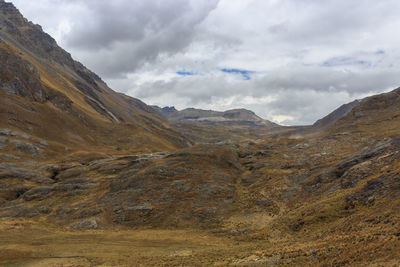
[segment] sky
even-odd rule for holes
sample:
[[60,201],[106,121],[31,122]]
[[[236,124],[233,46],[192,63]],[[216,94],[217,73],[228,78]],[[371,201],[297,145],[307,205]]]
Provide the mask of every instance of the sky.
[[77,60],[99,75],[112,89],[140,99],[148,104],[162,106],[174,106],[178,109],[191,107],[221,111],[236,108],[250,109],[263,118],[285,125],[298,125],[311,124],[343,104],[369,95],[388,91],[400,86],[400,1],[394,0],[219,0],[11,0],[26,18],[38,24]]

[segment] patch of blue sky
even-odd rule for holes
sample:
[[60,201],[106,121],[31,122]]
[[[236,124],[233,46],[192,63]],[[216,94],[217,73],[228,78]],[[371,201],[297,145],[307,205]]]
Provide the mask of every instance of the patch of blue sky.
[[195,75],[195,72],[188,71],[182,70],[181,71],[177,71],[176,74],[183,76],[191,76]]
[[241,69],[229,68],[221,68],[223,69],[219,69],[223,72],[228,73],[241,74],[244,80],[250,80],[251,78],[251,76],[250,75],[255,72],[253,71],[245,70]]
[[325,67],[331,67],[349,65],[360,65],[365,67],[369,67],[371,66],[371,62],[365,60],[361,60],[353,57],[337,57],[324,61],[321,65]]

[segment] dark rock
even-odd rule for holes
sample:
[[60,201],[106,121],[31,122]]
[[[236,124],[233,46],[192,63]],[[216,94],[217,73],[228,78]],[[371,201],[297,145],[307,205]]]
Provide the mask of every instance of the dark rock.
[[394,159],[393,157],[398,158],[400,157],[400,137],[395,137],[379,142],[373,147],[364,149],[359,153],[342,161],[338,164],[320,173],[317,177],[312,180],[307,182],[308,185],[317,185],[318,183],[322,184],[337,181],[341,184],[342,188],[354,187],[359,181],[369,176],[370,172],[369,165],[377,164],[383,160],[381,156],[385,155],[384,160],[388,160],[390,161]]
[[139,161],[137,156],[135,156],[130,159],[122,160],[113,160],[107,159],[95,161],[95,162],[90,164],[89,168],[103,174],[114,174],[122,171],[122,170],[130,168],[134,166],[135,165],[139,165],[136,167],[140,167],[140,161]]
[[31,188],[30,187],[22,185],[6,185],[8,186],[4,188],[0,188],[0,200],[1,198],[5,200],[10,201],[14,200],[18,198]]
[[0,135],[10,136],[9,135],[11,134],[12,130],[10,129],[0,129]]
[[39,215],[41,213],[34,207],[33,207],[21,204],[18,204],[10,202],[7,206],[0,208],[0,217],[4,217],[21,218],[19,217],[26,218],[31,218]]
[[38,212],[42,214],[47,214],[51,213],[52,209],[46,206],[37,206],[35,207]]
[[18,95],[24,97],[28,98],[30,100],[43,102],[43,89],[40,80],[39,72],[32,64],[18,56],[14,55],[3,49],[0,49],[0,90],[3,90],[9,93]]
[[273,201],[268,199],[263,199],[265,200],[257,200],[255,204],[258,206],[263,207],[268,207],[273,205],[274,203]]
[[269,150],[259,150],[261,151],[256,151],[258,152],[254,153],[254,156],[261,157],[269,157],[271,156],[271,152],[273,151]]
[[33,144],[17,140],[11,140],[10,142],[14,144],[14,150],[18,152],[31,154],[33,156],[31,157],[36,157],[38,158],[43,157],[43,149],[42,149],[37,146]]
[[352,208],[358,203],[365,205],[373,205],[377,197],[381,197],[385,196],[388,197],[392,196],[393,197],[397,197],[400,190],[400,173],[391,173],[389,174],[384,174],[374,179],[367,182],[365,186],[358,190],[346,196],[346,208]]
[[13,155],[8,154],[0,153],[0,159],[6,160],[9,159],[20,159],[20,157]]
[[90,189],[94,187],[94,185],[88,184],[56,184],[54,185],[53,186],[53,190],[60,192],[66,192],[75,190],[80,189],[78,190],[83,190]]
[[86,178],[69,178],[71,179],[66,179],[62,181],[59,182],[59,184],[87,184],[98,183],[98,181],[96,181]]
[[371,175],[371,170],[368,165],[371,165],[371,161],[367,161],[365,162],[364,162],[354,166],[348,170],[344,173],[340,180],[341,186],[343,188],[348,188],[355,187],[359,181],[360,181]]
[[283,164],[281,167],[281,169],[285,170],[292,169],[299,169],[304,168],[304,165],[303,164],[293,163],[285,163],[287,164]]
[[142,223],[147,221],[147,217],[148,217],[152,214],[153,208],[153,207],[150,203],[146,202],[142,202],[142,203],[132,206],[125,206],[114,209],[114,211],[115,217],[114,222],[118,223],[131,222],[138,222]]
[[235,190],[233,179],[232,177],[226,174],[222,173],[214,173],[211,178],[210,180],[202,182],[199,184],[198,188],[200,195],[198,196],[207,198],[210,197],[215,197],[216,195],[227,194],[231,196],[232,196]]
[[34,188],[33,188],[28,191],[23,195],[23,199],[26,201],[37,200],[42,200],[47,197],[47,195],[55,188],[52,186],[38,186]]
[[85,174],[86,171],[85,168],[79,165],[64,169],[59,169],[57,174],[56,177],[58,181],[61,181],[66,179],[79,177]]
[[62,110],[63,111],[70,111],[72,107],[72,102],[66,95],[61,92],[55,90],[49,89],[47,89],[46,94],[46,100],[50,101],[54,106]]
[[103,209],[99,208],[86,208],[78,212],[77,218],[81,219],[95,216],[100,214],[104,212]]
[[189,192],[192,188],[192,187],[189,181],[185,180],[174,180],[176,181],[172,181],[169,186],[173,189],[182,192]]
[[291,229],[296,232],[300,231],[304,226],[305,224],[306,223],[302,220],[300,220],[295,223],[296,224],[291,225]]
[[269,199],[263,199],[261,200],[257,200],[255,204],[256,204],[257,207],[264,211],[270,212],[272,214],[278,214],[280,210],[279,206],[273,200]]
[[397,138],[392,138],[378,143],[377,145],[372,148],[367,149],[358,154],[343,161],[336,166],[334,173],[337,177],[341,177],[344,173],[346,171],[352,167],[360,163],[379,156],[383,154],[393,150],[400,151],[400,137],[395,137]]
[[44,140],[41,140],[40,143],[40,145],[47,147],[49,147],[50,146],[48,142]]
[[5,168],[0,168],[0,180],[3,179],[13,179],[24,180],[39,183],[52,183],[53,181],[47,177],[33,170],[29,169],[19,168],[10,166]]
[[259,177],[254,173],[249,173],[241,177],[241,183],[245,186],[249,186],[253,184],[259,180]]
[[28,134],[19,132],[11,131],[9,135],[10,136],[18,137],[21,138],[29,140],[30,138],[30,136]]
[[47,186],[38,186],[33,188],[28,191],[23,195],[23,199],[26,201],[37,200],[42,200],[48,197],[49,194],[53,192],[67,192],[67,194],[62,195],[65,196],[72,196],[80,194],[84,190],[90,189],[94,187],[93,185],[89,184],[53,184],[55,185]]

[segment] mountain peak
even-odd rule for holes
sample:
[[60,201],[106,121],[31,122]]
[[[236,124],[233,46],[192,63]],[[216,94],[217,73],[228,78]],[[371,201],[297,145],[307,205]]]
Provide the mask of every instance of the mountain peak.
[[[2,0],[0,0],[0,11],[3,16],[10,20],[15,24],[19,26],[21,26],[28,22],[29,21],[25,18],[23,16],[19,11],[14,5],[14,4],[10,2],[6,2]],[[0,14],[0,18],[1,20],[1,16]]]

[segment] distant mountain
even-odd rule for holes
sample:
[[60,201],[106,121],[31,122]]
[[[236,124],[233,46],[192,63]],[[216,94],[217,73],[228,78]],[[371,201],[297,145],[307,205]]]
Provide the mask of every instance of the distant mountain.
[[222,112],[218,111],[197,109],[193,108],[188,108],[180,111],[172,107],[167,107],[161,108],[157,106],[152,106],[157,112],[166,118],[170,120],[182,122],[212,123],[215,124],[227,124],[257,126],[267,127],[270,128],[280,126],[276,124],[267,120],[262,119],[253,112],[249,110],[243,109],[234,109]]

